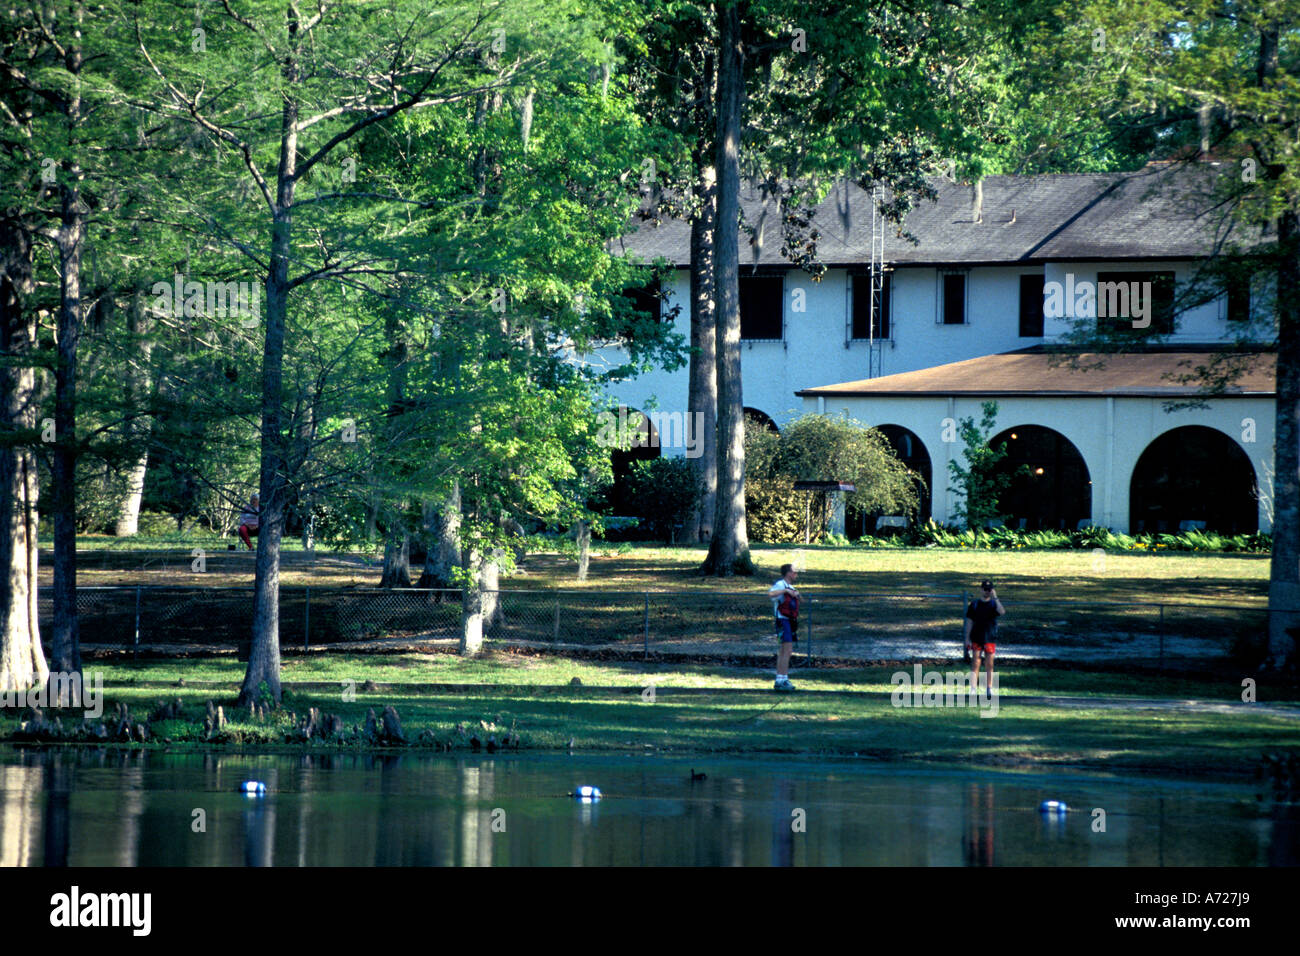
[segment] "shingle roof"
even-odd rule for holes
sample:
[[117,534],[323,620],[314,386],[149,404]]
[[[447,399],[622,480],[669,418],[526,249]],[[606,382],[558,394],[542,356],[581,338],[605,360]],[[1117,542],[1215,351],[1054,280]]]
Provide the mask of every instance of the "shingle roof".
[[[917,245],[887,230],[884,260],[895,265],[1045,262],[1050,260],[1199,258],[1210,253],[1228,224],[1211,191],[1218,177],[1233,174],[1236,166],[1205,162],[1196,166],[1150,166],[1132,173],[989,176],[982,181],[982,220],[973,222],[974,187],[936,179],[937,201],[920,203],[905,219],[904,230],[917,238]],[[870,263],[871,206],[869,194],[851,183],[840,183],[817,209],[813,221],[821,236],[818,249],[819,260],[830,267]],[[748,236],[741,234],[741,265],[789,266],[781,254],[781,223],[775,201],[764,202],[757,188],[742,193],[743,218],[763,236],[756,259]],[[681,220],[668,220],[659,225],[644,224],[622,241],[623,250],[650,260],[662,257],[679,266],[689,265],[689,225]]]
[[[1195,396],[1197,387],[1171,380],[1207,363],[1213,352],[1204,349],[1112,354],[1076,353],[1074,365],[1063,364],[1063,354],[1029,350],[990,355],[921,370],[844,383],[808,388],[795,393],[802,397],[850,397],[978,395],[982,396],[1071,395],[1158,397],[1164,399]],[[1228,397],[1267,397],[1275,395],[1275,353],[1260,353],[1250,356],[1249,368],[1226,393]]]

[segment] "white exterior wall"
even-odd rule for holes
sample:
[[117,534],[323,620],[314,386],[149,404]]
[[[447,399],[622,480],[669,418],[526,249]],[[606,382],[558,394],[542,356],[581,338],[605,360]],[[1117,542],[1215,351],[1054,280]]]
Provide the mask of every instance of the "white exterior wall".
[[[802,412],[796,390],[868,378],[868,343],[849,340],[851,274],[845,269],[831,269],[819,283],[800,270],[788,271],[784,282],[784,341],[743,341],[741,349],[744,405],[764,412],[781,425]],[[901,268],[892,274],[892,339],[881,344],[881,374],[886,375],[920,369],[1041,343],[1043,339],[1018,337],[1019,275],[1040,272],[1042,267],[993,267],[972,269],[968,277],[968,324],[947,327],[937,323],[938,270],[931,268]],[[611,397],[632,408],[686,412],[689,376],[686,366],[674,372],[655,370],[610,387]],[[690,326],[689,272],[679,268],[669,289],[666,307],[681,306],[674,328],[689,344]],[[621,350],[606,348],[587,359],[601,366],[621,363]],[[798,290],[802,290],[804,311],[795,312]]]
[[[1190,278],[1192,264],[1176,262],[1128,263],[1096,262],[1024,266],[976,266],[967,272],[967,324],[943,326],[938,319],[940,268],[902,266],[892,273],[891,339],[881,345],[881,375],[897,374],[1053,341],[1069,330],[1069,319],[1045,319],[1045,338],[1019,337],[1019,276],[1042,273],[1046,282],[1066,282],[1066,273],[1095,284],[1098,271],[1174,271],[1180,283]],[[785,341],[742,342],[742,368],[745,405],[764,411],[780,425],[795,415],[799,404],[793,393],[801,389],[862,379],[869,374],[867,342],[848,340],[850,272],[834,268],[817,284],[805,273],[793,269],[785,275]],[[611,394],[630,407],[647,408],[656,400],[661,411],[685,411],[689,375],[685,367],[672,373],[655,370],[610,388]],[[1206,342],[1229,338],[1223,299],[1178,316],[1176,333],[1168,342]],[[667,307],[681,305],[674,330],[690,341],[689,271],[679,268],[669,289]],[[619,362],[618,350],[610,348],[590,358],[596,361]],[[794,312],[796,289],[804,292],[805,312]]]
[[[892,274],[891,339],[881,345],[881,375],[918,370],[1051,341],[1069,329],[1069,319],[1045,320],[1045,338],[1019,337],[1019,275],[1042,273],[1046,282],[1066,282],[1066,274],[1095,283],[1098,271],[1175,271],[1178,283],[1189,279],[1194,263],[1168,262],[1089,262],[1018,266],[974,266],[967,273],[967,324],[946,326],[939,323],[938,306],[941,270],[931,267],[898,267]],[[1265,478],[1264,462],[1271,468],[1273,420],[1272,400],[1230,400],[1207,410],[1165,414],[1158,399],[1114,398],[1110,426],[1103,397],[1001,399],[1000,421],[1007,425],[1038,424],[1060,431],[1078,447],[1094,479],[1093,512],[1096,523],[1121,530],[1128,525],[1128,479],[1139,454],[1154,437],[1180,424],[1203,424],[1220,429],[1240,443],[1242,417],[1256,419],[1256,443],[1243,446],[1255,464],[1257,479]],[[815,410],[816,400],[798,400],[797,390],[864,379],[869,373],[867,342],[848,341],[851,277],[846,269],[831,269],[819,283],[800,270],[789,270],[785,277],[783,342],[745,341],[741,346],[744,404],[767,414],[780,426],[803,412]],[[895,423],[909,428],[924,440],[934,462],[934,516],[942,521],[949,515],[944,444],[938,438],[943,418],[979,417],[979,400],[963,399],[944,411],[945,399],[871,399],[872,415],[865,415],[863,400],[828,400],[836,410],[847,401],[854,416],[871,424]],[[609,387],[610,398],[637,410],[687,413],[689,371],[686,365],[672,373],[657,369]],[[1172,342],[1206,342],[1230,338],[1222,299],[1179,316]],[[689,271],[679,268],[666,292],[666,308],[680,306],[674,329],[690,344]],[[622,363],[621,349],[607,348],[586,359],[598,365]],[[794,311],[798,289],[803,291],[804,312]],[[664,455],[681,455],[686,449],[664,447]],[[1109,472],[1113,478],[1104,484],[1098,476]],[[1261,512],[1261,528],[1268,527],[1267,517]]]
[[[612,401],[640,411],[686,412],[689,388],[689,363],[674,371],[667,372],[657,368],[631,379],[610,385],[607,389]],[[690,317],[689,270],[679,269],[673,273],[673,281],[663,289],[666,300],[662,308],[666,311],[678,305],[681,310],[674,322],[674,331],[681,335],[688,349],[690,342]],[[607,347],[585,357],[585,361],[598,368],[605,369],[622,364],[625,360],[625,352],[617,347]],[[662,454],[669,456],[679,456],[685,454],[685,448],[661,448]]]
[[1020,338],[1019,333],[1019,276],[1029,274],[1042,274],[1042,266],[1000,267],[974,267],[967,274],[966,325],[944,325],[940,323],[939,307],[941,274],[944,270],[920,267],[899,268],[893,274],[893,317],[895,325],[893,347],[885,346],[882,374],[886,375],[912,371],[1040,344],[1043,338]]
[[[1044,269],[1045,283],[1057,282],[1067,289],[1067,274],[1073,274],[1075,286],[1082,281],[1093,283],[1094,290],[1098,272],[1145,272],[1174,271],[1176,287],[1190,280],[1195,267],[1192,263],[1171,261],[1113,262],[1098,262],[1047,263]],[[1222,297],[1175,316],[1175,334],[1163,338],[1162,342],[1172,345],[1184,342],[1193,343],[1205,343],[1230,338],[1226,317],[1226,297]],[[1045,319],[1045,334],[1048,339],[1054,339],[1069,331],[1072,322],[1069,317]]]
[[[1166,413],[1159,398],[1084,396],[1060,397],[1000,397],[996,431],[1030,424],[1050,428],[1071,440],[1084,460],[1092,483],[1092,524],[1123,532],[1129,531],[1130,482],[1139,458],[1152,441],[1169,430],[1187,425],[1200,425],[1217,429],[1236,442],[1248,456],[1264,492],[1268,495],[1274,444],[1274,402],[1266,397],[1213,401],[1207,409]],[[937,523],[955,522],[947,462],[962,453],[960,441],[943,442],[945,419],[980,418],[983,398],[928,396],[834,397],[804,399],[803,412],[844,413],[870,426],[900,425],[914,432],[925,445],[932,462],[932,513]],[[1272,530],[1266,501],[1259,502],[1259,530]],[[1242,440],[1251,436],[1244,420],[1253,419],[1253,442]]]

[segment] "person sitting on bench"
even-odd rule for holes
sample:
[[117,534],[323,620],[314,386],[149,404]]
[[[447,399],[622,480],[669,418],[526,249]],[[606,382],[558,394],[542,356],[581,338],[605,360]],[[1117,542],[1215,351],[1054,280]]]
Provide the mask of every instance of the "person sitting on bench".
[[255,492],[251,497],[249,503],[240,515],[239,521],[238,534],[248,550],[254,550],[249,536],[258,537],[260,516],[259,495]]

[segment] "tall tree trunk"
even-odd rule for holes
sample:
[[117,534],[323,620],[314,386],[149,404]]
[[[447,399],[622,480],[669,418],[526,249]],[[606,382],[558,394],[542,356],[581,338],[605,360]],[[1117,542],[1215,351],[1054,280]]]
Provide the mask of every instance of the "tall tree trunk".
[[[81,266],[85,245],[87,211],[80,191],[84,171],[74,158],[61,163],[60,220],[56,236],[59,259],[60,294],[56,336],[55,399],[55,442],[51,466],[53,493],[53,625],[49,653],[50,671],[71,678],[51,685],[51,704],[59,706],[80,705],[81,666],[76,598],[76,511],[75,468],[78,455],[76,428],[77,351],[82,327]],[[74,2],[70,9],[70,34],[63,51],[63,65],[73,82],[64,104],[64,119],[69,142],[75,143],[80,134],[82,104],[80,94],[82,4]]]
[[738,289],[739,265],[739,153],[743,99],[742,41],[736,0],[729,0],[718,6],[719,42],[717,97],[717,216],[715,224],[715,297],[717,312],[718,461],[717,493],[714,531],[701,573],[723,576],[754,573],[748,545],[744,491],[744,427],[740,345],[740,323]]
[[[298,141],[298,104],[294,97],[299,73],[295,54],[289,53],[282,68],[287,93],[282,110],[282,131],[271,239],[271,258],[266,291],[266,325],[263,354],[260,489],[261,518],[256,561],[253,632],[248,665],[238,701],[242,707],[256,701],[264,691],[277,705],[281,700],[279,639],[279,571],[287,492],[282,393],[284,347],[289,287],[288,269],[291,256],[292,216]],[[289,23],[289,44],[297,43],[298,23]]]
[[394,529],[389,535],[386,542],[380,588],[411,588],[410,571],[410,533],[401,529]]
[[459,646],[459,653],[464,656],[474,656],[481,652],[483,637],[483,601],[482,562],[479,554],[472,550],[465,554],[464,567],[467,573],[467,583],[464,589],[464,597],[462,609],[462,630]]
[[713,238],[715,219],[716,182],[712,163],[700,170],[697,196],[700,201],[700,211],[691,224],[691,268],[690,279],[691,321],[690,334],[692,350],[689,369],[688,416],[699,416],[703,426],[702,435],[698,436],[700,455],[694,462],[700,487],[700,494],[691,530],[691,537],[703,543],[711,539],[715,517],[718,469],[717,438],[718,397],[717,390],[717,333],[714,302],[714,271]]
[[36,433],[36,379],[30,357],[36,345],[37,325],[35,313],[27,310],[24,301],[33,288],[33,254],[29,234],[14,220],[0,216],[0,336],[0,423],[0,498],[0,574],[4,575],[4,599],[0,607],[0,690],[25,690],[46,683],[48,669],[39,634],[37,607],[37,475],[34,456],[29,446],[16,440],[15,432]]
[[500,559],[504,552],[500,549],[494,549],[483,559],[481,567],[481,584],[482,588],[481,605],[484,635],[488,636],[493,628],[501,623],[503,614],[499,591],[500,585]]
[[[85,238],[85,215],[79,188],[81,171],[74,163],[66,171],[69,181],[61,185],[61,221],[57,236],[60,264],[60,300],[56,338],[55,403],[55,445],[52,456],[53,516],[53,623],[49,665],[52,673],[80,676],[79,630],[76,603],[76,500],[75,477],[78,453],[76,430],[77,400],[77,355],[82,323],[80,274]],[[50,689],[58,691],[58,706],[75,706],[81,702],[63,693],[71,687],[80,685],[79,678],[74,684],[64,679]]]
[[[387,346],[382,354],[387,374],[387,406],[383,428],[384,445],[392,448],[399,443],[395,438],[402,418],[410,407],[406,395],[411,346],[410,338],[396,310],[388,310],[385,323]],[[411,534],[406,522],[406,507],[400,506],[390,510],[385,543],[383,567],[380,586],[385,588],[410,587],[410,566],[409,555]],[[388,470],[395,466],[401,467],[405,462],[389,461]]]
[[462,558],[459,540],[461,502],[459,484],[454,482],[452,491],[440,509],[426,503],[425,511],[427,542],[425,565],[417,586],[424,588],[455,588],[453,569],[461,566]]
[[1293,210],[1280,216],[1278,227],[1280,259],[1277,274],[1277,297],[1279,312],[1278,345],[1276,361],[1275,477],[1269,597],[1269,626],[1268,667],[1279,668],[1294,662],[1295,638],[1291,631],[1300,627],[1300,218]]
[[591,526],[586,520],[580,520],[575,525],[574,530],[578,553],[577,581],[583,582],[587,580],[590,556],[591,532]]
[[314,513],[309,506],[303,513],[301,533],[301,541],[304,551],[314,551],[315,538],[314,537]]
[[534,114],[535,89],[530,88],[523,99],[520,106],[520,126],[521,144],[524,150],[527,151]]
[[377,535],[377,522],[379,506],[377,499],[372,495],[368,499],[365,507],[364,520],[364,536],[368,545],[373,543]]
[[462,611],[462,632],[458,653],[467,656],[473,656],[481,652],[483,639],[488,635],[493,627],[501,623],[503,616],[503,611],[499,598],[499,584],[500,560],[504,554],[500,548],[494,548],[487,554],[482,554],[472,549],[466,553],[463,566],[467,574],[468,582],[464,589],[464,599]]
[[[1273,538],[1270,570],[1268,651],[1265,666],[1276,669],[1295,664],[1293,630],[1300,628],[1300,219],[1293,205],[1278,217],[1278,258],[1277,275],[1278,329],[1275,394],[1275,468]],[[1257,60],[1257,81],[1262,89],[1277,87],[1279,23],[1266,20],[1261,28]],[[1279,166],[1264,159],[1268,177],[1277,178]]]
[[[115,527],[115,536],[132,536],[138,533],[138,523],[148,462],[147,440],[149,432],[148,418],[132,418],[125,427],[125,437],[134,457],[124,468],[124,490]],[[128,330],[134,358],[125,371],[126,408],[137,412],[147,400],[151,385],[149,370],[153,342],[148,334],[148,321],[144,304],[144,289],[136,288],[127,315]]]

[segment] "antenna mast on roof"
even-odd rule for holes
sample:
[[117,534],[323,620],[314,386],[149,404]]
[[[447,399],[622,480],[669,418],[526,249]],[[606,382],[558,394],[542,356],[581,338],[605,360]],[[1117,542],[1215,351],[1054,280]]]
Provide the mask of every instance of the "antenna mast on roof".
[[882,358],[883,338],[881,334],[883,325],[885,304],[883,300],[884,266],[885,218],[881,211],[881,204],[884,200],[884,188],[878,184],[873,187],[871,207],[870,294],[868,325],[868,378],[879,377],[882,373]]

